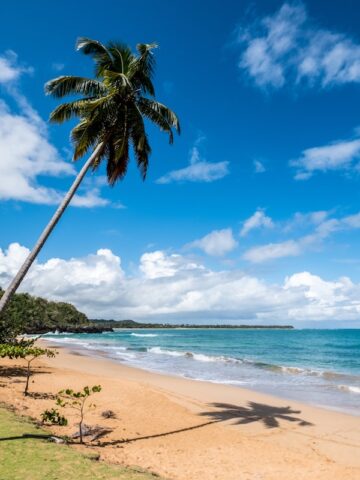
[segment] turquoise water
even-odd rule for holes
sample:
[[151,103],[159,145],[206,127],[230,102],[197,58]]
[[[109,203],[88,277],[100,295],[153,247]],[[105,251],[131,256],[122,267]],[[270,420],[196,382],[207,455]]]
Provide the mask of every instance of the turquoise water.
[[240,386],[349,412],[360,415],[360,330],[268,330],[198,329],[152,329],[150,330],[119,330],[113,333],[93,334],[46,334],[48,340],[96,355],[106,356],[116,361],[141,368],[164,373],[174,374],[193,379]]

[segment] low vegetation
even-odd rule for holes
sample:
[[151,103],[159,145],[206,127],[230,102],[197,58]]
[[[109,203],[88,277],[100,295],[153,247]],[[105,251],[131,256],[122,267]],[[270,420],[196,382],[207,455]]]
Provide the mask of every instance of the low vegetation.
[[42,356],[46,356],[49,358],[54,357],[56,353],[53,349],[41,348],[34,345],[34,340],[25,341],[21,341],[21,340],[16,343],[0,344],[0,358],[18,359],[20,358],[26,360],[26,382],[24,392],[24,396],[28,395],[29,385],[29,381],[32,374],[31,367],[34,360]]
[[0,408],[0,480],[55,480],[59,479],[76,480],[154,480],[155,476],[130,469],[106,464],[100,461],[94,461],[95,457],[84,456],[75,450],[65,445],[58,445],[45,439],[47,432],[36,427],[27,420],[16,416],[4,408]]
[[57,401],[57,405],[64,408],[70,408],[74,409],[78,412],[79,416],[79,440],[82,445],[83,441],[83,427],[85,416],[87,409],[94,408],[95,404],[94,403],[88,404],[88,400],[92,395],[101,391],[101,385],[95,385],[91,387],[85,386],[81,391],[75,391],[71,389],[67,389],[63,390],[58,393]]
[[61,414],[57,409],[53,408],[51,409],[46,409],[41,415],[42,423],[45,424],[52,425],[65,426],[69,423],[65,416],[61,415]]

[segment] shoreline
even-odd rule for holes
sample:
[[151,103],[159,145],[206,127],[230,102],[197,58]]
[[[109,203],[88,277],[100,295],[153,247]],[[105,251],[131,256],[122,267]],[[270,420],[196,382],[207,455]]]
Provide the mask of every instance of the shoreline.
[[[246,396],[248,397],[255,396],[265,401],[278,402],[290,402],[297,407],[324,410],[329,413],[335,413],[360,419],[360,407],[358,414],[346,411],[340,408],[317,404],[309,402],[295,400],[292,398],[274,394],[238,385],[223,383],[219,381],[212,381],[195,378],[190,378],[174,373],[162,372],[130,365],[124,363],[108,356],[106,352],[99,350],[90,351],[86,349],[75,349],[71,347],[60,345],[56,345],[56,342],[49,342],[41,338],[39,342],[44,343],[44,346],[60,350],[68,355],[87,358],[107,362],[113,366],[117,366],[121,369],[121,373],[126,372],[127,379],[133,379],[143,381],[145,376],[147,382],[153,386],[163,388],[164,385],[171,387],[171,393],[178,393],[180,385],[179,384],[183,382],[189,386],[194,393],[197,401],[204,401],[207,399],[199,392],[203,389],[194,387],[197,384],[203,384],[207,392],[209,388],[229,390],[229,395],[225,395],[232,398],[238,394],[240,389],[240,397]],[[76,369],[80,367],[72,367]],[[222,390],[221,395],[224,395]]]
[[[360,477],[360,418],[349,414],[337,412],[233,386],[200,381],[150,372],[102,358],[75,353],[61,346],[55,359],[39,359],[30,389],[41,396],[35,398],[22,396],[22,380],[10,376],[4,388],[0,388],[0,400],[15,406],[18,412],[38,418],[42,410],[54,406],[54,400],[45,397],[64,388],[79,389],[86,385],[102,384],[102,391],[93,399],[99,408],[89,413],[85,423],[112,427],[112,432],[91,448],[100,453],[102,459],[109,462],[141,467],[172,480],[205,480],[209,479],[228,480],[252,480],[256,478],[270,480],[314,480],[354,480]],[[74,429],[74,418],[69,413],[69,427],[50,427],[56,434],[70,434]],[[104,420],[101,416],[101,411],[110,409],[115,412],[117,418]],[[51,343],[41,340],[42,345]]]
[[[177,373],[168,369],[152,367],[137,363],[133,364],[129,361],[119,358],[113,355],[108,351],[99,347],[94,344],[95,348],[87,348],[80,345],[65,343],[53,337],[49,339],[43,337],[39,340],[50,346],[59,348],[92,358],[105,359],[115,364],[130,368],[138,369],[144,372],[181,379],[221,386],[230,386],[237,389],[242,389],[262,395],[284,400],[291,402],[296,402],[307,405],[328,410],[332,412],[337,412],[360,417],[360,396],[358,392],[353,393],[349,391],[345,393],[349,387],[346,385],[337,385],[332,387],[343,391],[343,405],[340,401],[341,399],[339,390],[337,393],[338,398],[331,398],[330,394],[322,399],[318,391],[318,397],[314,396],[314,392],[305,385],[301,388],[299,385],[295,385],[296,389],[293,394],[286,394],[284,387],[277,389],[277,383],[265,383],[259,386],[255,384],[247,386],[248,381],[227,380],[221,381],[220,377],[212,379],[192,375],[188,376],[186,370]],[[287,372],[291,370],[291,374],[297,376],[306,371],[305,367],[301,368],[292,366],[280,366],[268,364],[269,374],[272,374],[271,367]],[[331,375],[348,377],[352,376],[348,373],[344,373],[325,371],[324,372],[318,371],[314,368],[309,375],[322,376]],[[185,356],[187,355],[203,357],[208,355],[185,352]],[[132,335],[145,336],[147,334],[139,334],[136,332]],[[330,401],[335,399],[339,401],[332,403]],[[282,381],[280,375],[278,380]],[[229,360],[234,360],[230,356]],[[283,373],[283,375],[288,375],[288,373]],[[305,396],[303,392],[307,392]]]
[[[217,381],[204,380],[200,378],[189,378],[181,374],[162,372],[126,364],[118,360],[109,357],[105,351],[99,350],[74,349],[70,347],[45,342],[43,343],[48,347],[60,349],[70,355],[85,357],[96,360],[103,360],[113,365],[117,365],[127,370],[127,375],[133,379],[143,378],[147,374],[148,382],[157,387],[171,384],[174,390],[178,390],[177,382],[178,380],[195,384],[199,383],[204,384],[209,388],[213,386],[223,387],[232,391],[231,397],[236,396],[237,390],[241,390],[241,394],[250,397],[254,394],[265,401],[280,402],[291,402],[297,406],[303,408],[309,407],[324,410],[328,412],[341,414],[360,419],[360,406],[357,414],[338,407],[318,404],[301,400],[297,400],[284,396],[265,392],[259,389],[251,388],[247,388],[243,386]],[[204,401],[204,398],[202,396],[195,398],[200,401]],[[197,388],[193,388],[196,396]]]

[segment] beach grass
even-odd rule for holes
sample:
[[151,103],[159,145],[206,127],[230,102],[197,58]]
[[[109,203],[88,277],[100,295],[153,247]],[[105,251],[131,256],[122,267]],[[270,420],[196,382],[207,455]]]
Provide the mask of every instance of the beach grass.
[[116,480],[146,480],[155,479],[153,475],[114,465],[109,465],[100,461],[95,461],[90,458],[90,452],[88,457],[68,446],[55,444],[39,437],[48,433],[38,428],[27,419],[16,415],[1,406],[0,411],[0,480],[64,480]]

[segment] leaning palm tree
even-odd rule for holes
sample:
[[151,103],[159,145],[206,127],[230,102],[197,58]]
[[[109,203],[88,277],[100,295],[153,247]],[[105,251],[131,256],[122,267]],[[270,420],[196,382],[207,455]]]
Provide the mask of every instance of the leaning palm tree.
[[60,105],[50,114],[50,122],[61,123],[74,117],[79,118],[79,122],[70,133],[74,148],[74,160],[79,160],[87,151],[92,151],[54,215],[40,236],[35,246],[14,278],[0,300],[0,314],[22,281],[45,242],[66,209],[85,175],[89,169],[96,170],[102,163],[106,164],[108,182],[111,186],[124,177],[127,171],[131,147],[143,179],[145,179],[151,150],[143,121],[148,119],[169,135],[169,142],[173,143],[173,129],[180,133],[180,127],[178,119],[174,112],[154,99],[155,92],[152,80],[155,65],[153,51],[157,44],[138,44],[135,55],[128,46],[111,42],[106,45],[88,38],[78,38],[77,49],[93,58],[95,65],[95,78],[86,78],[74,76],[62,76],[48,82],[45,86],[46,93],[60,99],[68,95],[77,95],[82,97]]

